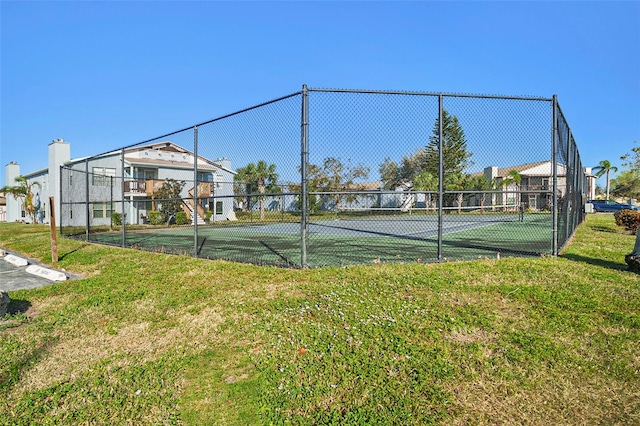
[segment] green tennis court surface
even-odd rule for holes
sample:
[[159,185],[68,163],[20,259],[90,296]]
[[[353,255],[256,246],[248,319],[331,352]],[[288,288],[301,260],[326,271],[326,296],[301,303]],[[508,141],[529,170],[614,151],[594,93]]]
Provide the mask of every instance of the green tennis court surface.
[[[407,216],[402,218],[384,219],[347,219],[310,221],[307,226],[307,265],[311,267],[321,266],[378,263],[432,262],[437,260],[438,221],[436,216]],[[148,228],[141,230],[125,230],[124,246],[154,251],[192,255],[197,251],[199,257],[284,266],[301,266],[301,223],[280,223],[223,226],[215,225],[198,226],[198,238],[194,238],[193,227]],[[516,215],[453,215],[442,217],[443,238],[442,255],[448,260],[455,260],[502,256],[536,256],[551,252],[552,222],[550,214],[526,214],[521,218]],[[90,234],[89,241],[122,246],[123,236],[121,231]]]

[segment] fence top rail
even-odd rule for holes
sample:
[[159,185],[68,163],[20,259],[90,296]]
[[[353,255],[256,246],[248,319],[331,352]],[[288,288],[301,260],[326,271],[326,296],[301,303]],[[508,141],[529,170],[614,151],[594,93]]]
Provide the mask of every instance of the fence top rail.
[[516,100],[537,101],[552,102],[553,98],[534,96],[493,95],[475,94],[465,94],[445,92],[433,92],[411,91],[378,90],[373,90],[326,88],[308,88],[309,92],[347,93],[379,94],[402,95],[425,96],[434,96],[469,98],[482,98],[493,99]]
[[[392,195],[405,195],[426,194],[435,195],[439,193],[438,191],[426,190],[411,190],[405,191],[383,190],[345,190],[341,191],[308,191],[309,194],[318,195]],[[448,194],[483,194],[487,195],[494,194],[516,193],[525,194],[541,194],[546,193],[553,194],[553,189],[509,189],[505,188],[500,190],[474,190],[470,189],[464,190],[443,190],[443,193]],[[248,194],[251,195],[258,195],[262,196],[269,195],[281,195],[281,193],[275,193],[271,194]],[[300,194],[295,192],[291,194]]]

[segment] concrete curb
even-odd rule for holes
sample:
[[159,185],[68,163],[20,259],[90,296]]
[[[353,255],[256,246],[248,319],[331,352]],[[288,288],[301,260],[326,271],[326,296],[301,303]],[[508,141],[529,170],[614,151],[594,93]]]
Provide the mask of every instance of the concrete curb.
[[67,276],[62,272],[50,269],[35,265],[31,265],[26,268],[26,272],[55,282],[67,281]]
[[79,278],[67,273],[65,270],[61,271],[45,267],[39,264],[38,260],[26,258],[10,252],[0,247],[0,258],[4,258],[4,260],[20,270],[34,276],[45,279],[49,282],[61,282],[70,279],[74,279]]
[[4,256],[4,260],[9,263],[17,267],[20,267],[27,266],[29,262],[27,260],[9,253],[9,255]]

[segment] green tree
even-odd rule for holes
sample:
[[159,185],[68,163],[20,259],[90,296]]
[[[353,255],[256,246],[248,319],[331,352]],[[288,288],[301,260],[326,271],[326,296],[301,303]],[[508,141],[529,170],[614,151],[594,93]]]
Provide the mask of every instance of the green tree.
[[[420,148],[408,156],[403,156],[400,165],[388,158],[379,166],[379,170],[384,189],[390,190],[394,190],[399,187],[403,186],[410,187],[414,186],[414,179],[424,170],[424,166],[426,159],[426,152],[424,148]],[[438,176],[437,172],[432,176]]]
[[154,197],[159,203],[159,210],[162,212],[164,220],[168,225],[178,212],[182,210],[182,202],[181,193],[186,183],[185,181],[178,181],[167,177],[159,189],[155,192]]
[[[345,201],[353,201],[362,195],[357,192],[364,190],[364,186],[356,181],[367,178],[369,173],[369,168],[362,164],[352,165],[350,161],[345,164],[338,158],[332,157],[328,157],[324,159],[322,166],[311,164],[307,164],[307,174],[308,208],[311,212],[315,212],[319,211],[322,205],[322,198],[327,196],[320,197],[313,193],[322,192],[329,192],[338,210],[343,209]],[[292,192],[300,192],[300,184],[290,185]],[[301,209],[301,196],[296,203]]]
[[321,190],[334,193],[334,199],[338,210],[344,209],[344,201],[352,201],[358,196],[357,191],[360,191],[364,188],[356,182],[361,179],[367,179],[369,172],[369,168],[362,164],[352,165],[349,160],[345,165],[339,158],[332,157],[328,157],[324,160],[321,173],[322,181],[327,184]]
[[18,176],[14,181],[19,185],[11,186],[5,186],[0,189],[0,192],[11,195],[17,200],[23,200],[24,209],[31,219],[32,222],[36,222],[37,213],[41,206],[35,204],[34,195],[32,191],[33,186],[40,188],[40,184],[36,182],[29,184],[24,176]]
[[388,156],[379,166],[379,173],[381,180],[383,189],[388,190],[393,190],[402,184],[399,178],[399,167],[397,163],[390,158]]
[[[629,167],[632,171],[636,171],[640,174],[640,146],[634,146],[631,150],[632,153],[627,153],[619,158],[623,161],[622,166]],[[634,145],[637,145],[637,141],[634,141]]]
[[451,204],[451,200],[455,200],[457,207],[458,214],[462,213],[461,212],[462,204],[464,200],[464,191],[469,184],[469,180],[468,176],[460,172],[454,173],[448,173],[445,177],[444,183],[444,187],[445,191],[457,191],[456,194],[446,194],[445,198],[449,201],[447,204]]
[[[276,172],[276,165],[272,164],[268,165],[265,161],[261,160],[255,164],[251,163],[246,166],[236,170],[237,174],[233,177],[235,182],[244,187],[247,198],[247,208],[252,209],[251,203],[252,194],[280,193],[281,189],[277,184],[278,175]],[[258,195],[259,202],[260,220],[264,220],[265,214],[265,195]]]
[[471,189],[480,193],[480,202],[481,212],[485,212],[486,192],[490,191],[494,189],[496,184],[494,179],[488,179],[485,174],[481,174],[469,178],[469,185]]
[[611,194],[619,197],[630,198],[640,198],[640,173],[633,170],[622,170],[617,176],[617,177],[611,180]]
[[[314,213],[320,210],[321,204],[320,197],[314,193],[321,191],[327,184],[325,175],[319,166],[312,164],[308,164],[307,169],[307,202],[309,211]],[[290,192],[301,193],[301,185],[296,183],[289,185]],[[302,197],[299,195],[296,203],[299,210],[302,210]]]
[[[426,147],[418,149],[408,156],[403,156],[400,165],[388,158],[379,166],[379,170],[384,189],[391,190],[401,187],[425,190],[426,183],[423,179],[428,178],[428,187],[435,191],[438,187],[439,165],[439,118],[435,120],[432,134]],[[468,151],[466,137],[457,116],[451,115],[445,110],[442,115],[443,121],[443,153],[443,168],[445,180],[445,187],[448,183],[449,191],[467,178],[462,172],[473,164],[471,160],[472,153]],[[458,194],[455,198],[445,194],[445,201],[448,205],[456,198],[460,211],[463,194]],[[429,196],[428,204],[432,203]]]
[[519,190],[519,186],[521,183],[522,179],[521,175],[517,170],[513,169],[508,172],[507,176],[503,179],[503,186],[508,187],[506,186],[514,185],[516,186],[516,190]]
[[601,160],[597,166],[593,167],[593,171],[596,177],[599,178],[606,174],[606,199],[609,199],[610,191],[610,173],[611,171],[615,172],[619,171],[617,167],[611,165],[611,163],[607,160]]
[[516,189],[516,196],[514,202],[516,206],[520,204],[520,193],[519,195],[520,184],[522,180],[521,174],[517,170],[513,169],[510,170],[505,178],[503,178],[502,183],[503,188],[507,188],[512,185],[514,185]]
[[427,213],[432,206],[432,196],[431,191],[438,191],[438,178],[430,173],[426,171],[422,171],[417,174],[413,180],[413,189],[417,191],[425,191],[425,210]]
[[[442,154],[444,175],[462,173],[465,169],[474,163],[470,160],[472,153],[468,151],[466,136],[457,116],[451,115],[445,110],[442,112],[443,126],[443,152]],[[435,122],[432,135],[429,139],[429,143],[426,148],[425,155],[425,162],[423,169],[437,177],[439,170],[439,117]]]

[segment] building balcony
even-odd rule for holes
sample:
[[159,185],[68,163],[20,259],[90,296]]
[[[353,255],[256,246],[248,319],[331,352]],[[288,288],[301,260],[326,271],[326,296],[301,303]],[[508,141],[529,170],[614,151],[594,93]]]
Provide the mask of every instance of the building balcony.
[[[162,187],[164,180],[152,179],[148,179],[146,180],[129,180],[125,181],[125,187],[124,191],[126,195],[133,196],[140,196],[153,197],[156,192]],[[198,185],[198,197],[209,197],[213,195],[213,184],[209,182],[200,182]],[[193,197],[193,187],[189,191],[189,195]]]
[[521,185],[519,190],[528,191],[548,191],[552,189],[550,185]]
[[153,194],[161,188],[164,182],[163,180],[151,179],[146,180],[128,180],[124,182],[124,191],[126,195],[141,196],[153,196]]

